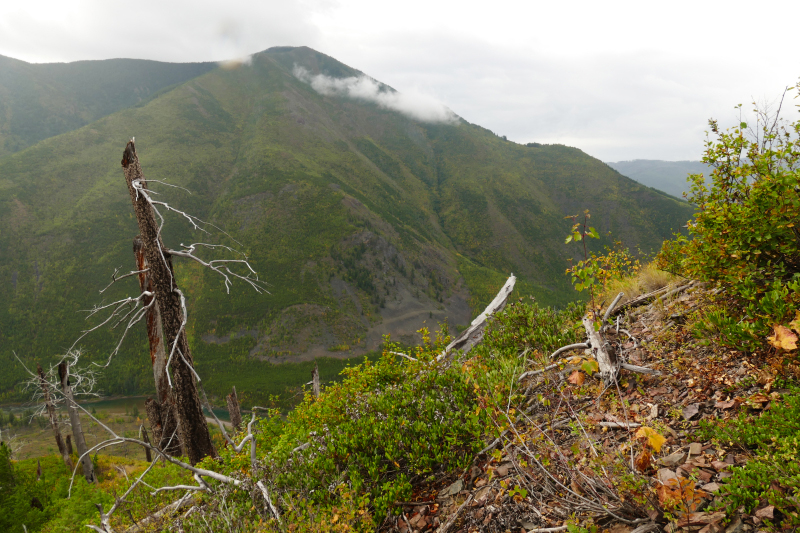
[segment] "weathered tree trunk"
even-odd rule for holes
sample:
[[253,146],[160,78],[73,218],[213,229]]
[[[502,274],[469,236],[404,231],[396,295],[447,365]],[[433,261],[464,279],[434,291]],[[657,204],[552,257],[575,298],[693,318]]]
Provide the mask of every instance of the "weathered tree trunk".
[[475,318],[467,329],[447,346],[443,352],[436,359],[441,360],[453,352],[459,349],[464,355],[482,341],[487,319],[503,310],[512,291],[515,285],[516,278],[512,273],[504,285],[492,301],[479,316]]
[[[142,424],[141,429],[142,433],[143,441],[149,445],[151,444],[146,430]],[[152,462],[152,457],[151,453],[150,448],[145,448],[146,461],[148,462]]]
[[171,368],[174,381],[174,393],[180,436],[191,464],[195,464],[206,456],[216,456],[197,391],[192,368],[193,362],[184,327],[184,317],[181,299],[174,274],[170,255],[162,241],[152,207],[141,193],[137,192],[134,181],[146,190],[146,184],[132,139],[126,146],[123,156],[124,173],[137,219],[149,270],[161,316],[164,335],[164,343],[167,354],[171,354]]
[[315,399],[320,396],[320,382],[318,366],[316,363],[314,369],[312,373],[312,388]]
[[618,368],[616,355],[614,351],[608,349],[607,344],[602,335],[602,331],[595,330],[595,321],[588,315],[583,318],[582,322],[586,332],[591,351],[598,364],[601,377],[604,383],[609,385],[617,380]]
[[237,393],[234,385],[232,392],[227,397],[227,407],[229,412],[231,424],[236,431],[240,431],[242,427],[242,418]]
[[145,402],[145,408],[152,432],[154,437],[154,441],[161,450],[167,452],[161,447],[162,437],[162,429],[163,429],[161,417],[161,408],[157,401],[153,400],[152,398],[148,398]]
[[88,449],[86,444],[78,411],[74,401],[69,379],[69,369],[66,362],[61,362],[58,367],[62,390],[66,399],[68,412],[72,429],[72,434],[75,438],[75,443],[79,457],[83,456],[81,461],[83,469],[84,476],[88,483],[96,482],[91,457],[87,454],[84,456]]
[[[172,456],[181,455],[182,447],[180,433],[175,431],[178,425],[174,399],[168,382],[166,363],[167,359],[163,339],[161,315],[156,301],[146,314],[146,322],[150,351],[151,361],[156,389],[156,400],[160,412],[159,421],[161,427],[160,438],[154,435],[155,441],[159,449]],[[141,236],[137,236],[132,243],[138,271],[143,271],[149,268]],[[141,291],[155,293],[151,272],[140,272],[138,276]],[[153,296],[146,296],[143,301],[143,305],[148,305],[152,302]]]
[[74,454],[74,451],[71,438],[71,435],[67,435],[66,438],[66,446],[68,454],[71,456]]
[[38,374],[40,379],[40,384],[43,390],[44,397],[46,408],[59,452],[70,471],[74,468],[72,461],[60,432],[54,406],[51,400],[50,395],[49,386],[45,378],[41,365],[37,365]]

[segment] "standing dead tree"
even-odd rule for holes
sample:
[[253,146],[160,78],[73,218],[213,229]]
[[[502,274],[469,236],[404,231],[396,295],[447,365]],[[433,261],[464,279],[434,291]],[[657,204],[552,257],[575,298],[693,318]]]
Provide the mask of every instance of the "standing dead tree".
[[312,373],[312,388],[315,399],[320,396],[320,381],[319,370],[316,362],[314,369]]
[[97,482],[94,472],[93,464],[90,457],[86,455],[87,447],[81,423],[79,414],[75,406],[70,379],[69,365],[66,361],[62,361],[58,366],[59,377],[62,391],[67,401],[67,407],[72,428],[72,433],[79,456],[82,457],[81,461],[83,468],[84,476],[88,483]]
[[229,411],[231,425],[236,431],[240,431],[242,426],[242,419],[240,406],[235,386],[234,386],[232,391],[226,398],[228,411]]
[[166,354],[163,337],[161,315],[154,296],[155,290],[144,249],[144,244],[140,235],[133,240],[133,249],[137,267],[140,288],[144,297],[142,304],[148,309],[145,315],[145,319],[156,392],[156,400],[149,400],[146,408],[157,446],[170,455],[180,455],[182,446],[180,437],[170,440],[178,425],[174,398],[169,383],[166,364]]
[[171,368],[174,381],[173,389],[178,417],[179,434],[191,463],[195,464],[205,457],[216,455],[194,381],[193,361],[186,334],[185,297],[178,287],[173,268],[170,251],[163,244],[160,232],[161,226],[157,223],[152,201],[148,193],[147,186],[135,149],[134,140],[127,143],[122,162],[126,181],[138,223],[148,270],[147,276],[152,280],[155,301],[160,311],[165,342],[170,348],[167,364]]
[[60,431],[54,405],[50,393],[50,384],[46,378],[41,365],[38,365],[38,384],[41,388],[45,406],[54,435],[59,452],[68,468],[72,471],[73,465],[66,444],[63,439]]

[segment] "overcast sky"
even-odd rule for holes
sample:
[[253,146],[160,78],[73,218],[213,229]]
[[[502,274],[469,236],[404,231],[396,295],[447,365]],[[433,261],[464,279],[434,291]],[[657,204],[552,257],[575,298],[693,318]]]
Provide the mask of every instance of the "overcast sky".
[[[231,59],[279,45],[308,45],[402,91],[438,99],[458,115],[517,142],[561,143],[575,146],[605,161],[636,159],[701,159],[708,117],[729,123],[735,120],[734,105],[757,101],[773,102],[800,77],[800,60],[796,39],[800,8],[799,1],[673,0],[668,2],[575,0],[569,2],[518,0],[470,1],[406,0],[399,2],[364,0],[152,1],[73,0],[69,1],[4,0],[0,5],[0,54],[31,62],[54,62],[125,57],[181,62]],[[790,100],[789,113],[794,119],[800,100]]]

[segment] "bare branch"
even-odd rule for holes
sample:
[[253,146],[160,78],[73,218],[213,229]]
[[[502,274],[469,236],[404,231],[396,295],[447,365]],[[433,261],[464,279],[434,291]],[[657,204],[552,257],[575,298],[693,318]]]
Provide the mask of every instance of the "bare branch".
[[116,276],[119,271],[120,267],[115,269],[115,270],[111,277],[112,277],[112,281],[106,287],[99,291],[100,295],[103,293],[115,283],[120,280],[129,277],[141,274],[149,271],[149,269],[140,270],[136,271],[132,271],[126,274],[121,276]]

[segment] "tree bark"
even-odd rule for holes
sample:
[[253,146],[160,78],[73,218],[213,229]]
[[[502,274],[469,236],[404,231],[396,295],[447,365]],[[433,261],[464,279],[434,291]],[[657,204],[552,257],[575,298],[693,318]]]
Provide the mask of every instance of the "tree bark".
[[320,396],[320,380],[318,366],[316,363],[314,369],[312,373],[312,388],[315,399]]
[[58,367],[62,390],[67,401],[67,407],[72,428],[72,434],[75,439],[75,444],[79,457],[83,456],[81,461],[83,469],[84,476],[88,483],[92,483],[97,481],[94,474],[93,466],[90,455],[84,455],[88,449],[86,444],[78,411],[74,401],[69,379],[69,368],[66,362],[61,362]]
[[38,374],[43,391],[46,408],[59,452],[70,472],[74,467],[59,428],[54,406],[51,400],[50,395],[49,386],[45,378],[41,365],[37,365]]
[[152,207],[134,187],[134,181],[138,182],[143,190],[147,188],[132,139],[126,146],[123,157],[124,174],[135,212],[154,289],[162,320],[165,349],[168,355],[172,353],[170,366],[174,382],[173,390],[180,434],[187,456],[193,465],[208,456],[216,456],[197,391],[192,368],[193,362],[184,327],[184,315],[170,256],[162,241]]
[[[143,441],[149,445],[151,444],[146,430],[142,424],[141,429],[142,433]],[[151,453],[150,448],[145,447],[145,450],[146,460],[148,463],[152,462],[152,457]]]
[[227,407],[229,412],[231,424],[236,431],[240,431],[242,427],[242,418],[237,393],[234,385],[232,392],[227,397]]
[[[151,360],[156,390],[156,399],[159,410],[159,424],[161,428],[158,438],[154,433],[156,445],[163,451],[172,456],[181,456],[182,447],[180,432],[175,431],[178,425],[174,398],[168,382],[166,363],[167,359],[163,338],[161,314],[156,301],[146,314],[146,322]],[[152,276],[148,272],[140,272],[149,268],[141,236],[137,236],[133,242],[133,249],[136,261],[141,292],[155,292]],[[153,296],[146,296],[143,301],[143,305],[149,305],[153,301]]]
[[71,456],[74,454],[74,451],[71,438],[71,435],[67,435],[66,438],[66,446],[68,454]]
[[153,400],[152,398],[148,398],[145,402],[145,408],[152,432],[153,432],[153,437],[157,447],[163,451],[164,451],[161,445],[162,439],[162,428],[161,411],[160,406],[157,401]]
[[595,321],[588,315],[583,318],[582,322],[585,329],[592,354],[598,363],[599,369],[603,382],[608,386],[616,381],[618,373],[618,368],[616,355],[613,350],[608,350],[607,343],[602,334],[602,330],[599,331],[595,330]]

